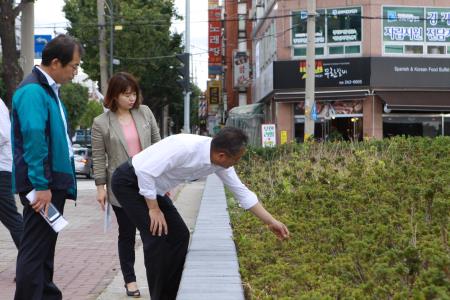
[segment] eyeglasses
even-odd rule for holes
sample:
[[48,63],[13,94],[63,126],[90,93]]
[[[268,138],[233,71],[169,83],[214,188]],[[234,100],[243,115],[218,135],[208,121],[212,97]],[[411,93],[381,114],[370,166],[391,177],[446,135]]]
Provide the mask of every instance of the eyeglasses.
[[79,67],[79,64],[69,64],[71,63],[67,64],[69,66],[75,71],[77,71]]

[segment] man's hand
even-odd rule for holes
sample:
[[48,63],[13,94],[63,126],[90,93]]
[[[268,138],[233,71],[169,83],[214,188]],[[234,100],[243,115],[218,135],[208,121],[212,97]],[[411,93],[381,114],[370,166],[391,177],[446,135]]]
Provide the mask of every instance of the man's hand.
[[49,190],[45,190],[41,191],[36,191],[35,195],[35,199],[31,205],[32,209],[38,212],[42,209],[44,209],[46,217],[48,214],[48,207],[51,201],[52,195],[51,191]]
[[150,222],[150,230],[152,234],[153,235],[158,234],[156,235],[161,236],[163,232],[166,236],[168,233],[168,229],[166,221],[164,215],[160,209],[159,208],[150,208],[149,210]]
[[270,224],[268,224],[268,228],[276,235],[279,240],[284,240],[289,238],[289,232],[287,228],[284,224],[277,220],[275,220]]
[[98,201],[100,205],[102,210],[104,211],[105,209],[106,195],[106,191],[104,187],[104,185],[101,185],[97,186],[97,201]]

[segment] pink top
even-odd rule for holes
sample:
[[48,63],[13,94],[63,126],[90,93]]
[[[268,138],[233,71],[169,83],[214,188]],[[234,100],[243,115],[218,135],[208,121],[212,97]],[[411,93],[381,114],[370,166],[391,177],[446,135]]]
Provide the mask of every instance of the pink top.
[[135,124],[134,120],[125,125],[121,124],[122,129],[128,148],[128,155],[131,157],[138,153],[142,150],[139,138]]

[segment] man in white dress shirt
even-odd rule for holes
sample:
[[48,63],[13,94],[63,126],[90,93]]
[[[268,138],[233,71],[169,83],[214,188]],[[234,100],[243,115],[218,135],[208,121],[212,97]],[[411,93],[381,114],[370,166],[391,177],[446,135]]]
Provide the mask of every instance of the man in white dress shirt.
[[169,198],[165,194],[180,183],[201,178],[211,174],[215,173],[231,191],[244,209],[248,209],[272,230],[279,239],[285,239],[289,237],[289,232],[286,226],[277,220],[268,212],[264,208],[258,200],[257,196],[240,181],[233,167],[240,159],[245,151],[248,138],[242,130],[231,127],[225,127],[213,138],[188,134],[181,134],[170,136],[147,148],[117,168],[112,178],[112,190],[125,212],[135,223],[140,232],[143,241],[146,272],[152,300],[169,299],[175,299],[177,294],[189,240],[189,231]]
[[12,191],[12,157],[11,134],[11,129],[10,118],[8,109],[1,98],[0,101],[0,221],[7,227],[17,248],[19,248],[20,241],[23,231],[23,224],[22,215],[18,213],[14,197]]

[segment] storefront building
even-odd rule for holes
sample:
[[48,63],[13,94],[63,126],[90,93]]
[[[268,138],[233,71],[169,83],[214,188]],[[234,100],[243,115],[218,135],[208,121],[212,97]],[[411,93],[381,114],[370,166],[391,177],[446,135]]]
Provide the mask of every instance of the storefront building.
[[[408,1],[408,6],[404,5],[405,1],[369,1],[317,0],[315,75],[315,138],[324,140],[335,139],[360,140],[366,137],[382,138],[397,135],[412,135],[427,136],[450,135],[450,3],[446,1]],[[287,135],[289,140],[303,141],[306,63],[306,1],[269,1],[254,1],[256,5],[263,4],[264,10],[253,10],[256,17],[253,28],[253,94],[256,102],[265,103],[266,123],[276,123],[278,136]]]

